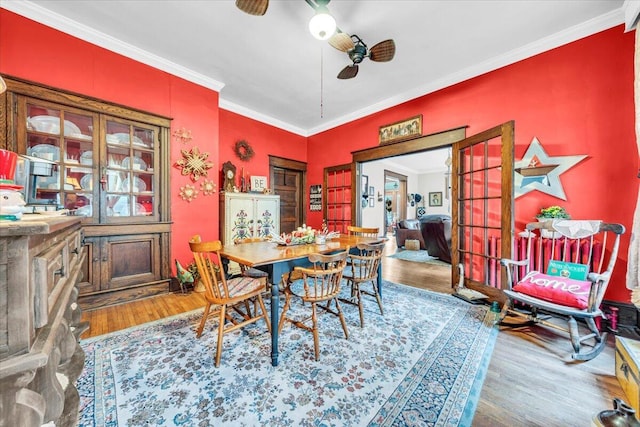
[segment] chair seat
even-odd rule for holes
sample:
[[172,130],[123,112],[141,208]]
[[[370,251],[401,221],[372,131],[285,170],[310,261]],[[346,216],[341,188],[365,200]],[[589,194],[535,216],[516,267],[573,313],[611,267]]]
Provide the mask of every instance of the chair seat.
[[232,298],[242,295],[251,293],[265,286],[263,284],[260,280],[252,277],[241,276],[227,280],[227,285],[229,292],[229,296]]

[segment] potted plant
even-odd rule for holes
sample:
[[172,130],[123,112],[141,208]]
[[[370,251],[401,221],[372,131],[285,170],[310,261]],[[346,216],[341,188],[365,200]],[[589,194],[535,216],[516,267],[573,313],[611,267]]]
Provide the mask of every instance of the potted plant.
[[[539,222],[543,222],[548,220],[559,219],[570,219],[570,216],[564,208],[560,206],[555,205],[544,208],[541,208],[540,212],[535,216]],[[550,230],[541,229],[541,237],[551,238],[554,236],[554,232],[548,231]]]
[[537,219],[541,221],[545,221],[549,219],[570,219],[570,216],[564,208],[556,205],[545,208],[542,208],[536,216]]

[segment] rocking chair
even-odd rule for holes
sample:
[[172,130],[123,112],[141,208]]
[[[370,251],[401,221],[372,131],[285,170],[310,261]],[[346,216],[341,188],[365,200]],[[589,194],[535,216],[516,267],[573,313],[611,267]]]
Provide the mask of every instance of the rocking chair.
[[[544,222],[529,223],[526,227],[528,236],[522,239],[524,260],[502,259],[500,264],[506,268],[508,289],[503,292],[508,296],[500,315],[500,325],[518,327],[537,324],[568,332],[574,352],[571,359],[584,361],[593,359],[602,351],[606,343],[607,333],[598,329],[595,319],[604,315],[600,307],[617,258],[620,237],[625,231],[624,225],[597,221],[555,219]],[[527,319],[523,322],[515,323],[505,321],[507,314]],[[581,336],[577,320],[583,321],[590,332]],[[567,327],[549,320],[555,317],[569,322]],[[591,346],[586,350],[581,351],[581,344],[586,343]],[[541,236],[535,234],[536,229]]]

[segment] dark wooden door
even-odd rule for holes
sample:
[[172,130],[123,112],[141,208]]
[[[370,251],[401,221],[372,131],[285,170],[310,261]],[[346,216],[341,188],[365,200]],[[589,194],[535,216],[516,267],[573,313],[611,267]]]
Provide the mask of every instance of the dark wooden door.
[[280,233],[288,233],[305,223],[305,189],[306,163],[270,156],[270,186],[275,194],[280,195]]
[[292,231],[302,224],[300,221],[300,211],[302,207],[299,202],[300,198],[301,176],[301,172],[278,168],[274,168],[273,172],[274,180],[274,193],[280,196],[280,231],[287,233]]

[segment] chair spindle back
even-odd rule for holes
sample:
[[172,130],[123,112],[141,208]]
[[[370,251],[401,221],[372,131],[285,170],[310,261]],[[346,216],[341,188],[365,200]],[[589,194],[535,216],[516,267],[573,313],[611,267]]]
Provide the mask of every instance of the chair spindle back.
[[200,236],[196,235],[190,240],[189,244],[202,282],[205,288],[205,297],[213,302],[224,300],[230,297],[229,291],[224,274],[220,274],[222,262],[219,251],[223,248],[221,241],[202,242]]
[[375,238],[378,237],[379,228],[358,227],[356,226],[347,226],[348,235],[352,236],[371,237]]
[[312,267],[308,268],[304,267],[295,267],[296,270],[303,274],[303,278],[305,295],[302,300],[307,300],[312,299],[317,301],[332,298],[340,292],[340,287],[349,249],[348,247],[345,252],[330,255],[316,254],[310,254],[307,259],[312,263]]

